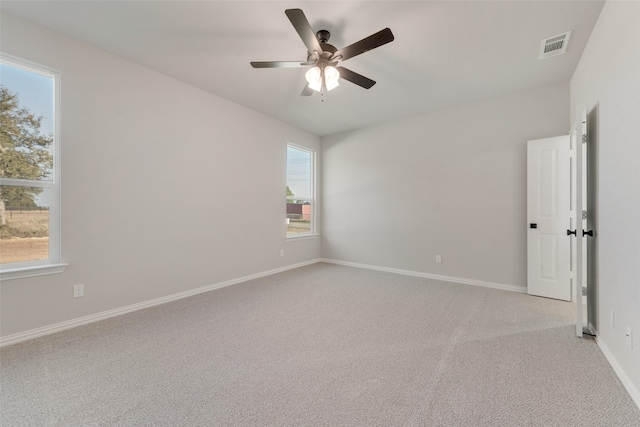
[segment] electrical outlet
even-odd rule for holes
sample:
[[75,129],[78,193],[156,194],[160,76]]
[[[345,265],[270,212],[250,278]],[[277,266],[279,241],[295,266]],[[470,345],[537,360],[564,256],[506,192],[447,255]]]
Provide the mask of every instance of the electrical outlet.
[[283,257],[284,257],[284,251],[282,248],[280,251],[280,256]]
[[74,298],[83,297],[84,295],[84,284],[78,284],[73,286],[73,296]]
[[626,338],[627,346],[631,349],[633,349],[632,328],[628,327],[626,329]]
[[612,330],[615,330],[615,312],[612,310],[611,309],[609,318],[610,322],[610,326]]
[[442,262],[442,258],[441,255],[437,254],[435,258],[435,262],[437,263],[441,263]]

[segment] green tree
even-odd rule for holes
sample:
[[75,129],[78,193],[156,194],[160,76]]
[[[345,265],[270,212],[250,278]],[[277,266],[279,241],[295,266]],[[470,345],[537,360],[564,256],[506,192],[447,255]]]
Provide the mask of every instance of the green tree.
[[[38,180],[46,178],[52,171],[53,159],[50,149],[53,142],[53,135],[45,135],[41,133],[41,125],[43,116],[37,116],[21,105],[17,93],[13,93],[5,87],[0,84],[0,177],[4,178]],[[43,190],[38,188],[5,186],[0,192],[0,199],[4,200],[8,206],[36,206],[35,198]]]
[[292,198],[294,195],[294,194],[289,187],[288,185],[286,188],[286,195],[288,200]]

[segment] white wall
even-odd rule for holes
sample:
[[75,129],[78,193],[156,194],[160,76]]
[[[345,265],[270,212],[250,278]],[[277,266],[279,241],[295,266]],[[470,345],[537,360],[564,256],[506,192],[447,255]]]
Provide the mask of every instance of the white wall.
[[[628,381],[627,386],[640,407],[640,229],[638,223],[640,205],[640,3],[608,1],[602,11],[570,84],[572,122],[580,118],[579,113],[584,107],[588,108],[593,140],[598,150],[597,198],[598,285],[597,328],[599,344]],[[624,330],[628,326],[632,328],[634,336],[634,349],[628,349]],[[610,326],[609,317],[611,311],[615,312],[615,330]]]
[[[526,140],[568,134],[568,84],[561,84],[382,124],[355,131],[323,138],[323,258],[520,287],[526,287]],[[435,264],[436,253],[442,255],[442,264]]]
[[[61,35],[3,13],[1,24],[2,51],[62,71],[62,259],[70,265],[62,274],[6,281],[1,286],[1,333],[2,337],[172,294],[319,258],[321,252],[319,238],[285,242],[286,143],[291,142],[320,151],[320,138]],[[85,283],[85,298],[72,299],[72,285]],[[280,257],[280,249],[285,249],[285,257]]]

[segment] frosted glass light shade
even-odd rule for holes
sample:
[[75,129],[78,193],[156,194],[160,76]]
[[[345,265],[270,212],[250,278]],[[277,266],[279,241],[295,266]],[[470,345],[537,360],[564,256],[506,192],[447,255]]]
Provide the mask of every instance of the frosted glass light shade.
[[322,83],[322,72],[320,68],[315,66],[306,71],[305,77],[311,89],[317,91],[321,91]]
[[339,72],[336,68],[331,66],[326,66],[324,71],[325,84],[328,92],[339,85],[339,81],[340,76]]

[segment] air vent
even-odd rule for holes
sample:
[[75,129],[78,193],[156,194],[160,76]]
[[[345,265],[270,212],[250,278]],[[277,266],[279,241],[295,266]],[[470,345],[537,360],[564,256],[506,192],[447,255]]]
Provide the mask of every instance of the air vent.
[[571,31],[543,40],[541,44],[540,55],[539,59],[544,59],[555,56],[560,55],[565,53],[567,46],[571,33]]

